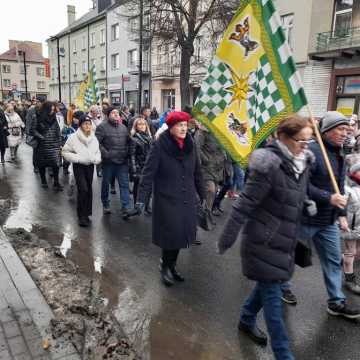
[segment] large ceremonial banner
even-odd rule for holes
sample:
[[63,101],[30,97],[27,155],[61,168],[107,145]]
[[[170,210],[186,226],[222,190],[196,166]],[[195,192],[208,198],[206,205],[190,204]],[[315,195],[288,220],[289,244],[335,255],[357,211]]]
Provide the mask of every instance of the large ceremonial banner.
[[96,78],[96,69],[94,65],[85,77],[84,81],[80,84],[78,96],[76,97],[75,104],[77,108],[83,111],[87,111],[90,106],[95,104],[100,101],[99,91]]
[[194,116],[211,131],[234,160],[242,165],[246,166],[250,153],[272,133],[281,119],[287,115],[299,111],[307,102],[306,98],[289,46],[282,29],[280,18],[271,0],[242,0],[240,7],[226,31],[209,68],[193,110]]

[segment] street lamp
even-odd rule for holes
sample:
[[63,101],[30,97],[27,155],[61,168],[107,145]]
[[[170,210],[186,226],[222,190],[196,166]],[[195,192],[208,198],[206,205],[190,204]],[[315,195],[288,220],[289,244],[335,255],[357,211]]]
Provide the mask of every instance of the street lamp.
[[18,56],[23,56],[24,73],[25,83],[25,99],[27,100],[29,99],[28,94],[27,79],[27,75],[26,58],[26,52],[23,50],[18,50]]
[[59,37],[54,37],[50,39],[53,40],[55,40],[56,38],[57,46],[57,64],[58,80],[58,84],[59,102],[63,101],[62,100],[61,85],[60,62],[60,58],[62,57],[65,57],[65,50],[64,48],[60,48],[59,39]]

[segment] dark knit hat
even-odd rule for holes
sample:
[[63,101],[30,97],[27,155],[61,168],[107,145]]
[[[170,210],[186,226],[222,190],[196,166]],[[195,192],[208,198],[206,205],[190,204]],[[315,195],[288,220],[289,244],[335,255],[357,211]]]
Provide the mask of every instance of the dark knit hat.
[[92,121],[90,117],[86,114],[84,114],[80,117],[79,122],[79,126],[81,126],[84,122],[88,121],[88,122],[92,123]]
[[112,111],[117,109],[117,108],[113,106],[109,106],[106,110],[106,116],[109,116]]
[[176,111],[169,113],[165,121],[169,128],[173,127],[176,124],[180,122],[189,122],[191,118],[191,117],[188,113],[180,111]]
[[341,125],[349,125],[350,123],[349,119],[339,112],[335,111],[328,111],[321,120],[320,123],[320,132],[323,134]]
[[73,114],[73,118],[79,119],[80,121],[80,118],[84,115],[85,115],[83,111],[75,111]]

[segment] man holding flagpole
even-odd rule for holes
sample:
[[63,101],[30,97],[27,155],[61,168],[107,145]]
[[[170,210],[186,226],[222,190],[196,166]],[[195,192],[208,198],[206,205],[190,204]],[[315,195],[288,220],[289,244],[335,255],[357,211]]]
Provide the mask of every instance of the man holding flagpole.
[[[360,313],[347,305],[341,290],[340,242],[338,228],[335,222],[339,219],[342,229],[347,230],[346,221],[336,209],[346,208],[346,200],[341,193],[345,170],[339,150],[345,139],[347,124],[339,114],[327,114],[322,121],[321,132],[325,141],[324,145],[310,108],[286,38],[283,32],[280,18],[271,0],[242,0],[238,10],[227,29],[208,70],[193,110],[194,115],[214,136],[235,162],[245,166],[249,165],[249,175],[247,183],[234,208],[218,244],[219,253],[223,253],[234,243],[240,231],[242,238],[242,263],[244,275],[258,283],[242,309],[239,328],[258,343],[265,345],[267,341],[265,334],[256,326],[256,314],[263,308],[274,354],[277,360],[293,360],[281,312],[281,286],[289,280],[293,272],[294,255],[299,233],[305,195],[303,186],[307,185],[307,175],[310,169],[307,146],[310,142],[311,129],[315,132],[317,143],[313,148],[316,158],[315,169],[311,176],[310,192],[320,207],[318,220],[325,214],[331,215],[325,223],[315,224],[316,218],[307,227],[308,236],[313,238],[321,260],[326,285],[329,295],[328,312],[333,315],[357,318]],[[270,147],[251,153],[276,130],[279,139]],[[308,108],[311,124],[293,114],[299,112],[304,106]]]

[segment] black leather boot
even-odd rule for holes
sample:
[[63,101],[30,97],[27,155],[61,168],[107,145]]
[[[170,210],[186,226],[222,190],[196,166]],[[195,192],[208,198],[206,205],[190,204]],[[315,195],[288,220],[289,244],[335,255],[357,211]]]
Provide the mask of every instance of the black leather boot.
[[171,272],[169,267],[165,265],[166,266],[162,265],[161,268],[161,277],[162,281],[165,286],[169,287],[174,285],[174,280]]
[[184,282],[185,280],[185,278],[179,273],[178,272],[176,268],[176,264],[172,264],[171,268],[170,266],[170,271],[174,280],[180,282]]

